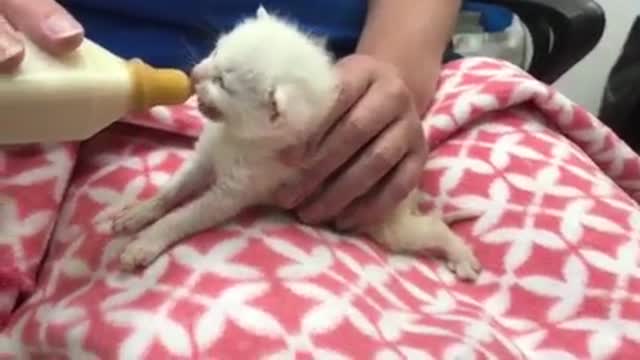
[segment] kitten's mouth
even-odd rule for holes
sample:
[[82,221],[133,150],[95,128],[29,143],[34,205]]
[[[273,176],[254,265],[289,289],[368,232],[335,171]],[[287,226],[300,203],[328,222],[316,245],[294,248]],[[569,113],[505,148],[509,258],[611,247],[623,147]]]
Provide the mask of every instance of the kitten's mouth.
[[201,113],[205,116],[211,120],[215,121],[219,121],[222,115],[221,111],[216,106],[199,101],[198,104],[198,108]]

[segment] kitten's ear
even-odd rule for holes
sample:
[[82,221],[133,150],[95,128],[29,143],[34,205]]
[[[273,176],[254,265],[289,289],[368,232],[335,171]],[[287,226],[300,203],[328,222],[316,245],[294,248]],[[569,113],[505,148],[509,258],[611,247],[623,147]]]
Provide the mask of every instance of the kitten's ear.
[[264,5],[260,5],[258,9],[257,10],[257,18],[266,18],[270,16],[266,9],[262,6]]
[[270,115],[269,121],[272,123],[277,123],[282,119],[283,115],[283,109],[286,109],[287,104],[289,100],[289,95],[287,91],[285,86],[279,86],[269,91]]
[[309,118],[311,114],[309,113],[310,107],[308,103],[300,96],[299,89],[291,85],[279,85],[269,92],[271,108],[271,113],[270,122],[273,124],[283,121],[292,122],[302,121]]

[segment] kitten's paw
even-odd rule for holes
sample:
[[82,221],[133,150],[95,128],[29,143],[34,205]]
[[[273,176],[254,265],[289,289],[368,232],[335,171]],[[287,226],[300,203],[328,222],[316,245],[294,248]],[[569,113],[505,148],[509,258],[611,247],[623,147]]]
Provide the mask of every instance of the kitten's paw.
[[115,213],[112,219],[111,227],[112,233],[116,234],[125,232],[130,233],[138,231],[147,225],[156,220],[161,216],[161,212],[157,202],[151,199],[149,200],[136,202],[127,206]]
[[475,281],[478,277],[482,269],[481,265],[471,250],[468,250],[458,256],[447,261],[447,267],[455,274],[458,279],[466,281]]
[[133,271],[140,267],[146,267],[162,252],[162,248],[158,246],[155,242],[147,241],[141,239],[137,239],[125,248],[120,257],[121,268],[126,271]]

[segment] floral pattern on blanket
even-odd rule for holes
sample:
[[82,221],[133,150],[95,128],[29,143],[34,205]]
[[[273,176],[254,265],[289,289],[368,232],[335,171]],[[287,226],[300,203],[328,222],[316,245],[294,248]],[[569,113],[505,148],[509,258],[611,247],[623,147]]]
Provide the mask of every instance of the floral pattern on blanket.
[[47,243],[56,221],[57,215],[76,157],[75,145],[54,144],[12,147],[0,151],[0,327],[6,322],[20,291],[33,292],[36,274],[47,247]]
[[[485,268],[477,284],[458,283],[439,261],[388,254],[367,239],[345,236],[295,223],[290,216],[265,209],[249,209],[229,223],[185,240],[140,273],[126,274],[118,269],[118,254],[129,239],[110,235],[108,216],[130,199],[148,197],[170,178],[191,151],[192,142],[202,125],[192,102],[176,108],[158,108],[110,127],[80,146],[60,145],[38,150],[43,153],[31,161],[8,152],[0,154],[0,170],[13,163],[15,171],[1,178],[15,180],[18,174],[57,164],[55,173],[20,183],[23,193],[3,186],[0,192],[11,206],[0,223],[21,222],[20,231],[2,232],[0,246],[12,247],[10,263],[27,270],[20,286],[0,291],[0,314],[9,322],[0,336],[0,358],[21,355],[85,358],[294,358],[308,356],[325,359],[371,358],[390,359],[628,359],[640,352],[640,212],[637,202],[640,188],[640,158],[592,116],[560,94],[505,62],[476,57],[450,63],[444,68],[434,106],[425,119],[424,129],[431,151],[422,182],[425,210],[436,208],[446,213],[462,208],[479,210],[482,214],[477,220],[457,224],[454,229],[469,241]],[[19,290],[29,294],[25,302],[7,317]],[[35,288],[32,283],[48,241],[50,245]]]

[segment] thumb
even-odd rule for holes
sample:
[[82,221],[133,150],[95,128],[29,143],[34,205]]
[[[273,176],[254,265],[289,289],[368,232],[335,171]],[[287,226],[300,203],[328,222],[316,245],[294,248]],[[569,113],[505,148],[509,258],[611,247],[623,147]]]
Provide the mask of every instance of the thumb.
[[301,144],[292,145],[280,150],[278,154],[278,157],[281,163],[289,167],[298,167],[303,163],[306,156],[307,150],[306,152],[307,146],[306,142]]
[[16,29],[24,33],[40,47],[52,54],[57,55],[61,55],[76,49],[80,44],[84,37],[84,29],[63,7],[53,0],[0,0],[0,11]]

